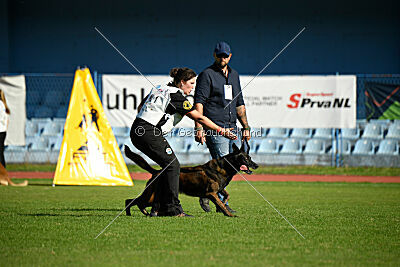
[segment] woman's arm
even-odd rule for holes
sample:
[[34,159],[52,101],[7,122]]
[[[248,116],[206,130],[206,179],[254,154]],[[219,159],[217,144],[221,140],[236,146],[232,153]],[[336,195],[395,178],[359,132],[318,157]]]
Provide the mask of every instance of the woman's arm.
[[187,116],[192,119],[201,124],[205,127],[209,129],[214,130],[218,133],[229,139],[233,140],[237,140],[237,136],[233,133],[232,133],[230,129],[220,127],[213,122],[208,118],[203,115],[196,110],[192,110],[191,112],[187,113]]

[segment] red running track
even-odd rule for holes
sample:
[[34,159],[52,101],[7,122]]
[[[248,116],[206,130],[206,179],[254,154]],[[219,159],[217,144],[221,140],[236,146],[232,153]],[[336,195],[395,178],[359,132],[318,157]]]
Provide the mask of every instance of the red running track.
[[[357,176],[335,175],[284,175],[262,174],[258,174],[248,175],[244,174],[243,176],[249,181],[268,181],[291,182],[357,182],[380,183],[400,183],[400,176]],[[14,179],[53,179],[54,175],[54,172],[9,172],[9,176]],[[131,173],[131,177],[135,180],[147,180],[151,177],[149,173]],[[233,181],[244,181],[244,179],[241,175],[237,175],[233,177]]]

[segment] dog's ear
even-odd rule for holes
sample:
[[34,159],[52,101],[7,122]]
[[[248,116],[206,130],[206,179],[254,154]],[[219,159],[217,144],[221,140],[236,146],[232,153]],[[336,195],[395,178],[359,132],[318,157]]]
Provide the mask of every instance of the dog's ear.
[[234,143],[233,142],[232,149],[233,147],[233,152],[236,153],[240,151],[236,144]]

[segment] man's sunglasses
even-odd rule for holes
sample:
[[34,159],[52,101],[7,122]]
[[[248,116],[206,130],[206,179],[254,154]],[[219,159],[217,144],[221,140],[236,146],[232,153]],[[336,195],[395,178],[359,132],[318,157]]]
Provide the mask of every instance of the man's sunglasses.
[[230,55],[222,54],[217,54],[217,56],[216,54],[217,58],[228,58],[229,56]]

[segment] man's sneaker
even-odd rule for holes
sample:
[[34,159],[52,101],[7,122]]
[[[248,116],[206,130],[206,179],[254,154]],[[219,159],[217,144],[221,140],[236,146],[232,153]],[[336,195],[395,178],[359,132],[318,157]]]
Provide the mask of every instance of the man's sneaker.
[[209,204],[209,199],[207,198],[199,198],[199,202],[202,209],[206,212],[210,212],[211,210]]
[[[231,209],[229,205],[225,205],[225,206],[230,213],[236,213],[236,211],[232,209]],[[216,208],[216,212],[222,212],[222,210],[218,205]]]
[[151,217],[158,217],[158,212],[151,211],[150,216]]

